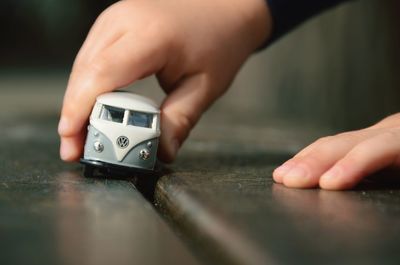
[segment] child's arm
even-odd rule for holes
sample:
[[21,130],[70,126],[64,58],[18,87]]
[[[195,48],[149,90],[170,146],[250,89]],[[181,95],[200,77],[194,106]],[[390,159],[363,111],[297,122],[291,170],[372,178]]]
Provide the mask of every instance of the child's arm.
[[265,0],[169,0],[159,1],[137,0],[125,0],[115,4],[102,13],[91,30],[75,61],[64,99],[59,129],[61,140],[60,154],[64,161],[73,161],[78,160],[82,152],[86,128],[86,124],[96,97],[100,94],[123,87],[149,75],[156,74],[161,86],[168,95],[162,105],[160,152],[159,158],[167,162],[173,160],[180,146],[205,110],[227,89],[240,67],[252,52],[264,43],[271,32],[271,19]]

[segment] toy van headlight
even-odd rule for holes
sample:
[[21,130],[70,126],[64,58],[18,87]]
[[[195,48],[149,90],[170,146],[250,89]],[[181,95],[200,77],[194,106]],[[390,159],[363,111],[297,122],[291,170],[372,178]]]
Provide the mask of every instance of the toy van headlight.
[[104,146],[101,142],[97,141],[95,143],[94,141],[93,147],[95,151],[99,153],[103,152],[104,148]]
[[141,149],[139,152],[139,157],[143,160],[147,160],[150,156],[150,152],[149,150],[145,148],[146,149]]

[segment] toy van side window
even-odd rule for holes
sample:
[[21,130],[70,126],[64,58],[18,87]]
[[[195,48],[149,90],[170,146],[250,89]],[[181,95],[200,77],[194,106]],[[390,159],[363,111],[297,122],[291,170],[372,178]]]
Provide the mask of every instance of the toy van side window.
[[152,128],[153,118],[153,114],[149,113],[140,112],[134,111],[130,111],[129,114],[128,121],[128,125],[147,128]]
[[105,105],[103,105],[101,110],[100,112],[100,116],[99,118],[103,120],[110,121],[118,123],[123,123],[123,122],[125,111],[124,109],[114,107]]

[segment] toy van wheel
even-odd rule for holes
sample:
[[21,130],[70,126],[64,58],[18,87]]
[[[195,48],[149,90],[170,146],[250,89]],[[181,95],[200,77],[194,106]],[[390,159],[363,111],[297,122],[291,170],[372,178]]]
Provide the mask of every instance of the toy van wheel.
[[85,165],[83,175],[84,173],[84,176],[88,178],[92,178],[94,176],[95,168],[94,166],[89,165]]

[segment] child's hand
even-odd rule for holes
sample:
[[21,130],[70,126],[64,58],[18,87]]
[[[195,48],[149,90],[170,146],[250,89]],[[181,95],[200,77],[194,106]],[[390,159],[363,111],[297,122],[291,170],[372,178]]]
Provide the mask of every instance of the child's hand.
[[275,181],[283,184],[289,187],[300,188],[309,188],[319,186],[322,188],[336,190],[352,188],[366,176],[379,170],[388,167],[400,167],[400,113],[391,116],[371,127],[361,130],[344,133],[329,137],[322,138],[304,149],[291,159],[274,171],[273,176]]
[[78,160],[82,152],[86,130],[86,124],[96,97],[100,94],[123,87],[149,75],[156,74],[161,86],[168,95],[162,105],[160,152],[160,158],[168,162],[173,160],[180,146],[203,113],[228,87],[242,64],[254,50],[264,42],[270,33],[271,21],[268,9],[264,0],[169,0],[159,1],[137,0],[126,0],[117,3],[110,7],[97,19],[76,59],[65,96],[59,128],[61,139],[60,155],[66,161]]

